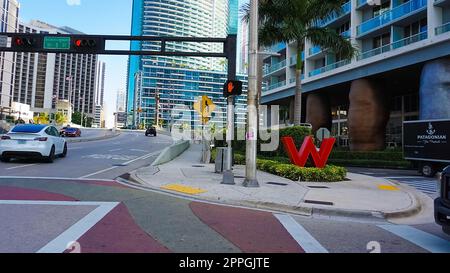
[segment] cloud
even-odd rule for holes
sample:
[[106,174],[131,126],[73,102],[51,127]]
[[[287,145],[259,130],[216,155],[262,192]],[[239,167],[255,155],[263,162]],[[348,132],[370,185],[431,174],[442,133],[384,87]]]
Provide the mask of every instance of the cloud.
[[70,6],[77,6],[81,5],[81,0],[66,0],[67,4]]

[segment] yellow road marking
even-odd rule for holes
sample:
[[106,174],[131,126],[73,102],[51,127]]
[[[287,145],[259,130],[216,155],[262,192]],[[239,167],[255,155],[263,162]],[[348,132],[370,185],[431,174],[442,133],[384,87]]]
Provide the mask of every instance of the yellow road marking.
[[193,195],[203,193],[207,191],[199,188],[195,188],[178,184],[170,184],[163,186],[160,188],[169,190]]
[[380,185],[377,187],[381,190],[394,191],[398,191],[399,189],[398,187],[390,185]]

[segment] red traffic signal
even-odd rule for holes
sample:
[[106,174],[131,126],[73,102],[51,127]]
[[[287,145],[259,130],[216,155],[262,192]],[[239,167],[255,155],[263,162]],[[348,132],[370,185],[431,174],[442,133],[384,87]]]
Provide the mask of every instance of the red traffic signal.
[[91,39],[76,39],[74,43],[76,48],[95,48],[97,46],[97,42],[95,40]]
[[234,96],[238,96],[242,95],[242,89],[243,83],[240,81],[236,81],[228,80],[225,84],[223,89],[223,93],[224,97]]
[[32,47],[35,43],[34,39],[30,38],[22,37],[14,37],[13,42],[13,46],[20,47]]

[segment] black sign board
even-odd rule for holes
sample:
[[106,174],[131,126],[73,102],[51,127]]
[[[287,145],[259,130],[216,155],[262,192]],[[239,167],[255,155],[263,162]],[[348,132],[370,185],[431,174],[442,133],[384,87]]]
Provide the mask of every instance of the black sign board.
[[444,162],[450,162],[450,120],[430,120],[428,121],[412,121],[404,122],[404,135],[403,139],[404,147],[404,155],[405,159],[414,160],[424,160]]

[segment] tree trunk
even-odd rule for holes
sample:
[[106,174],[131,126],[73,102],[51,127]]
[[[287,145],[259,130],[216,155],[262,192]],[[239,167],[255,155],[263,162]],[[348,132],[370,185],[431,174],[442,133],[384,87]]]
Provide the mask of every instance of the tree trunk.
[[294,125],[300,125],[302,120],[302,93],[301,86],[302,62],[303,64],[302,55],[302,42],[301,44],[299,40],[297,43],[297,54],[296,75],[296,85],[295,94],[294,115]]

